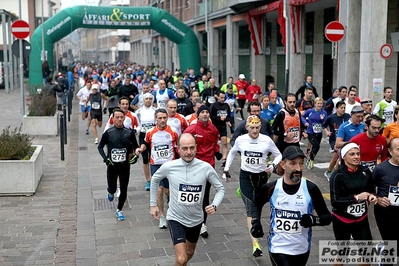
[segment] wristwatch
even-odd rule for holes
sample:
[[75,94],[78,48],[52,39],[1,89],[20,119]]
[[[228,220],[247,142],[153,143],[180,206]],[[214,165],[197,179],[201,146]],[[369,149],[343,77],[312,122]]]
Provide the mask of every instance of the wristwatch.
[[212,205],[216,213],[218,207],[216,205]]

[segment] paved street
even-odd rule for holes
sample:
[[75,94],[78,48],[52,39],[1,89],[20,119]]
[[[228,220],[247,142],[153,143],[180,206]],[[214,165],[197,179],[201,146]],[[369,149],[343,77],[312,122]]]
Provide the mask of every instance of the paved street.
[[[65,161],[60,161],[60,148],[59,137],[35,137],[32,143],[44,145],[44,173],[35,196],[0,196],[0,265],[77,265],[81,266],[102,265],[129,265],[133,266],[174,265],[174,252],[168,230],[159,230],[157,221],[153,220],[149,213],[149,192],[144,191],[145,182],[140,161],[132,167],[127,202],[124,209],[126,221],[118,221],[115,217],[115,203],[109,203],[106,197],[106,168],[97,150],[92,133],[85,135],[86,122],[80,119],[78,101],[74,99],[71,120],[68,124],[68,143],[65,147]],[[263,246],[264,253],[263,257],[253,259],[251,243],[246,227],[245,209],[242,200],[237,197],[235,191],[238,185],[239,158],[237,155],[231,171],[233,177],[232,182],[225,184],[226,194],[222,204],[215,215],[208,218],[208,229],[210,236],[206,240],[200,237],[195,254],[189,265],[196,266],[230,265],[228,266],[270,265],[265,238],[259,243]],[[9,125],[13,128],[19,126],[22,121],[20,110],[20,91],[16,89],[7,94],[0,89],[0,105],[2,109],[0,116],[0,130]],[[328,206],[330,206],[328,184],[323,174],[330,157],[327,142],[323,140],[322,148],[315,161],[315,168],[311,171],[305,169],[304,176],[317,184],[325,195]],[[324,227],[314,227],[312,249],[308,265],[318,265],[318,241],[333,239],[332,225]],[[375,225],[374,217],[371,213],[370,218],[374,239],[381,239]],[[269,208],[264,209],[263,223],[265,232],[268,232]],[[218,162],[217,170],[221,175],[222,169]]]

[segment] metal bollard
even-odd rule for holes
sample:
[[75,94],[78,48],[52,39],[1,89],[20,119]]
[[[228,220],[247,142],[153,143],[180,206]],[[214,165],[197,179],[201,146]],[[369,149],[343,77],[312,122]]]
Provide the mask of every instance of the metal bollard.
[[64,115],[62,114],[60,114],[60,145],[61,157],[61,161],[64,161],[65,154],[64,149]]
[[64,122],[64,126],[63,124],[64,130],[64,143],[67,144],[67,125],[66,106],[63,106],[63,110]]
[[68,93],[68,103],[67,101],[68,107],[68,122],[70,122],[70,117],[72,113],[72,96],[73,94],[72,93],[74,92],[70,91]]

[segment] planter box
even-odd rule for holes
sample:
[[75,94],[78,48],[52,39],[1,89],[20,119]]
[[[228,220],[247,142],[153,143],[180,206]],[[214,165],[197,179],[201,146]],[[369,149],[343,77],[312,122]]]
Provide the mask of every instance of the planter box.
[[25,133],[31,135],[36,135],[55,136],[58,134],[59,124],[59,114],[57,111],[54,116],[50,117],[38,116],[30,116],[24,115],[23,118],[23,133]]
[[0,185],[0,196],[11,195],[32,195],[35,193],[43,173],[43,145],[34,145],[36,149],[30,160],[0,160]]

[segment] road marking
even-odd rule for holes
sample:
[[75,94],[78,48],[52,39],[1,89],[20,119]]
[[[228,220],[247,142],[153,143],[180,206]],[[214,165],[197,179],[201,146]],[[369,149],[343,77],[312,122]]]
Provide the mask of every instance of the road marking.
[[322,193],[323,197],[328,200],[330,200],[330,193]]
[[327,163],[320,163],[314,164],[314,167],[321,169],[328,169],[328,168],[330,164],[329,162]]

